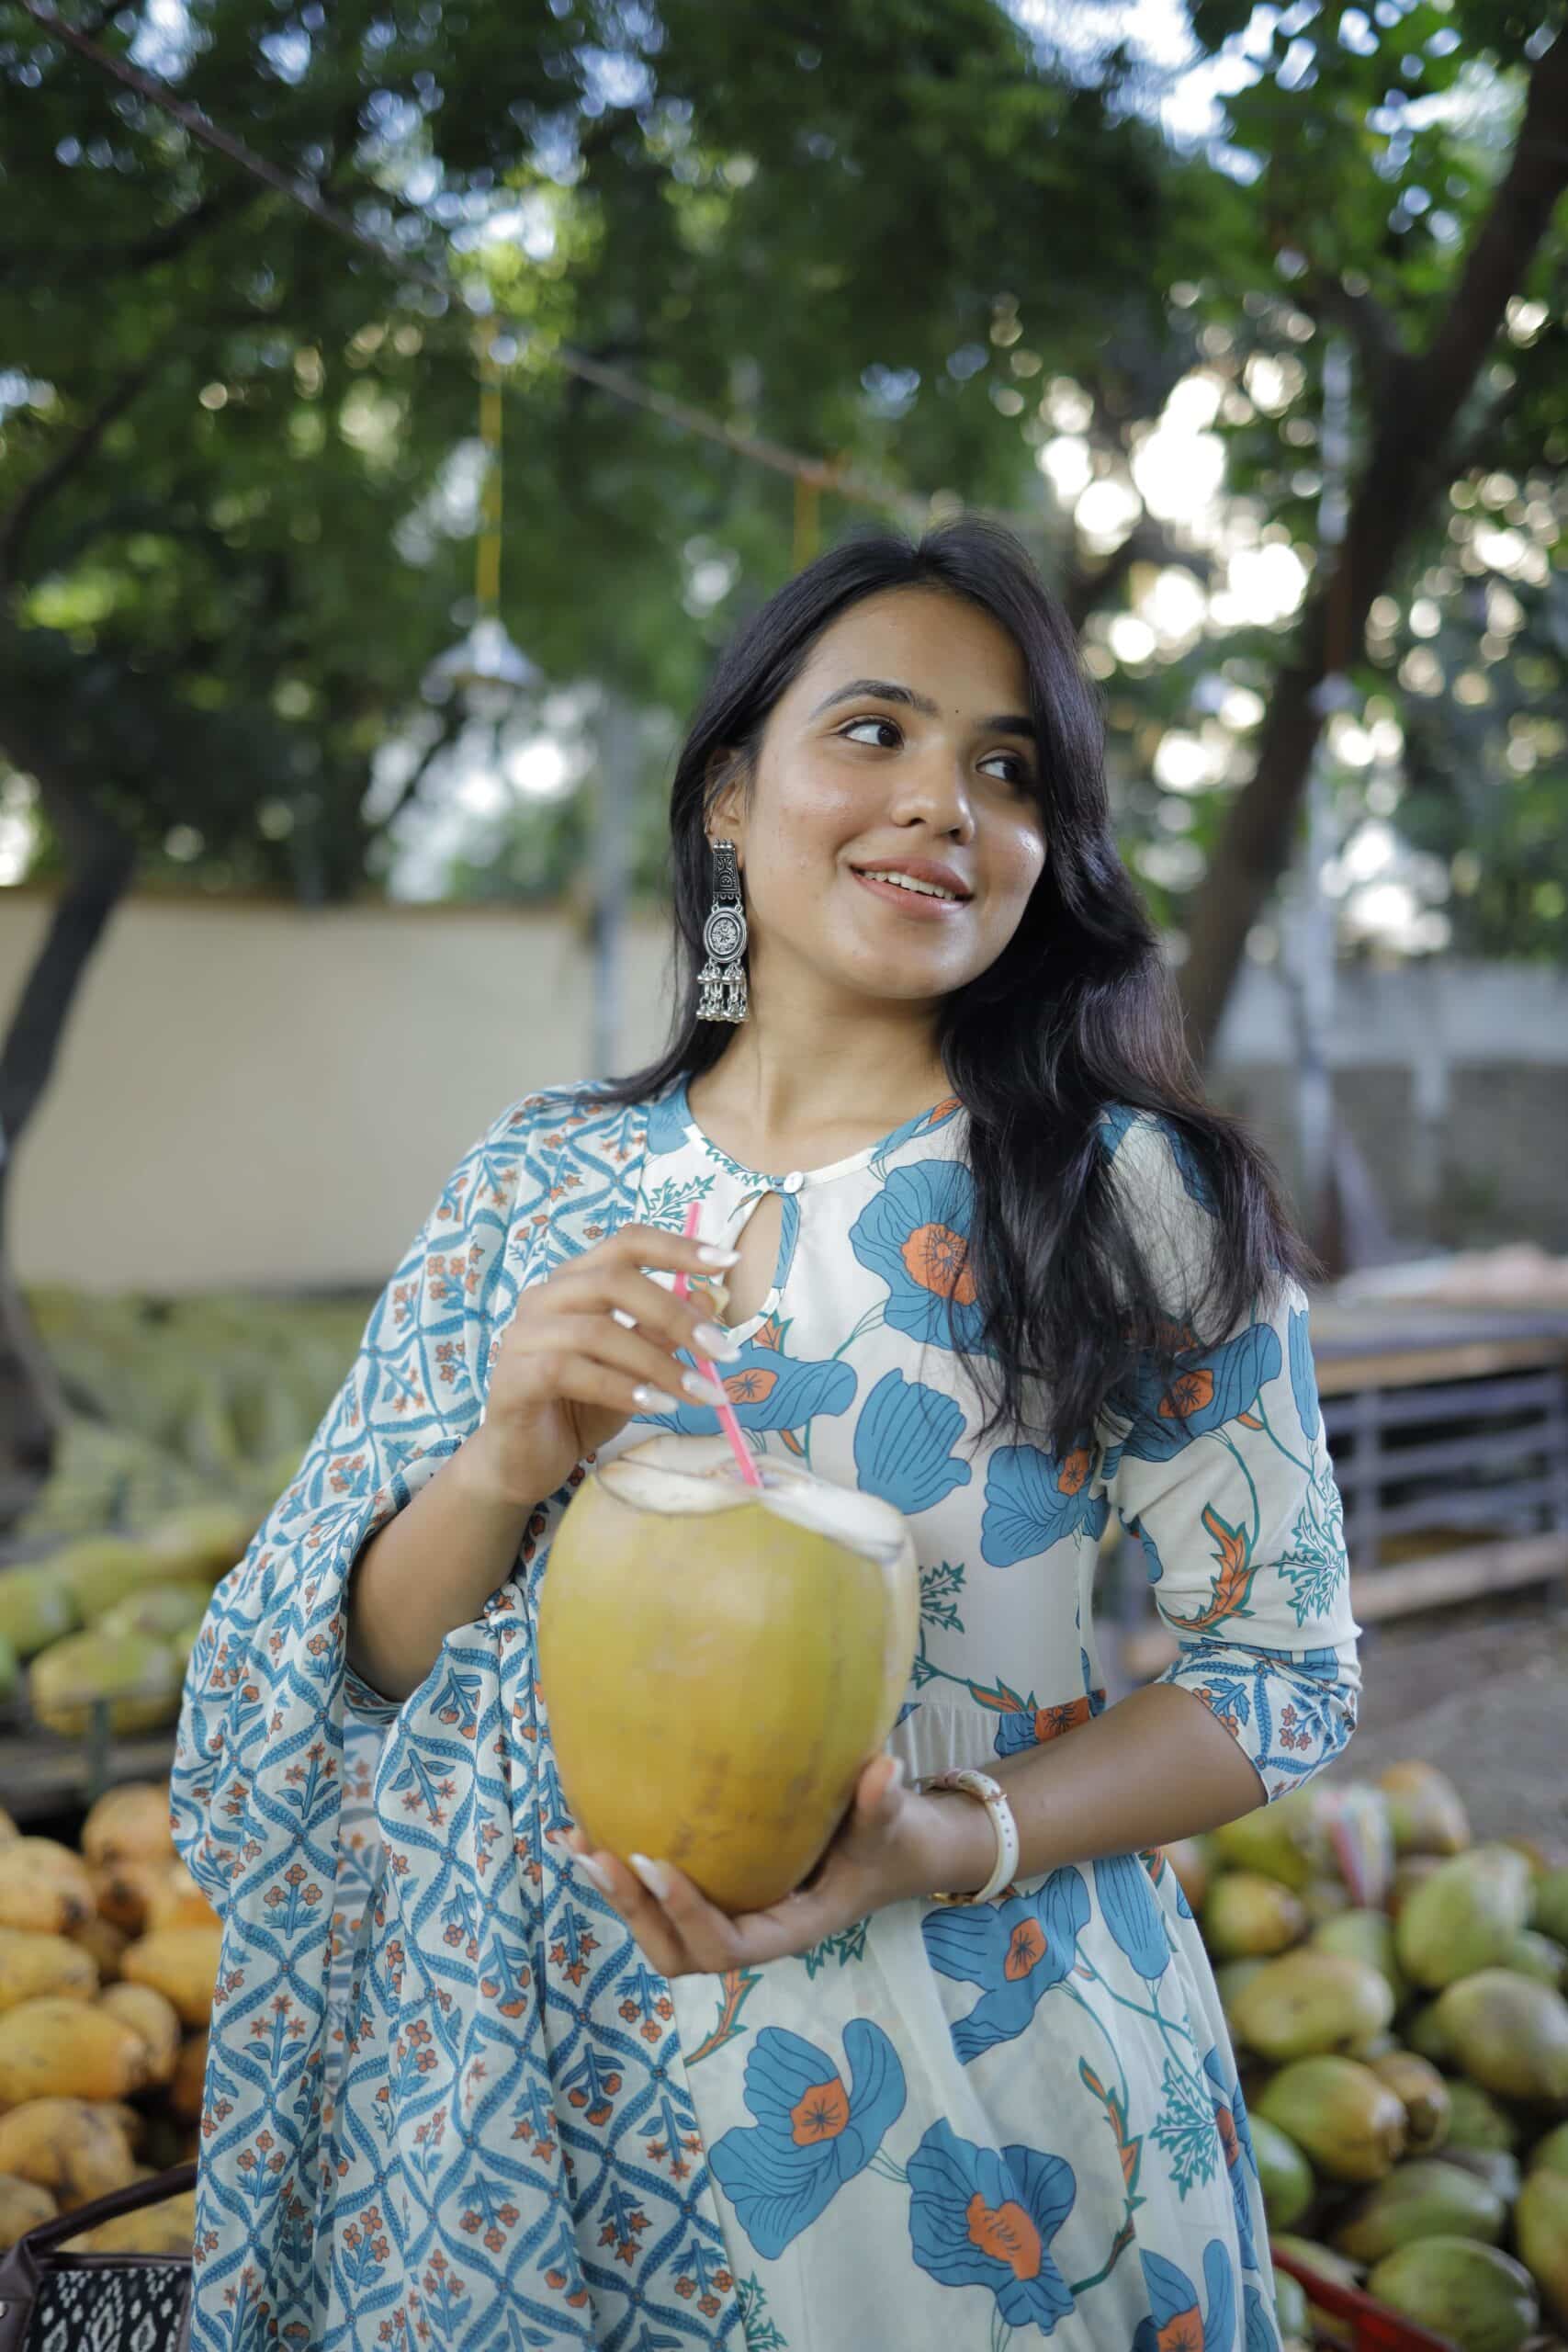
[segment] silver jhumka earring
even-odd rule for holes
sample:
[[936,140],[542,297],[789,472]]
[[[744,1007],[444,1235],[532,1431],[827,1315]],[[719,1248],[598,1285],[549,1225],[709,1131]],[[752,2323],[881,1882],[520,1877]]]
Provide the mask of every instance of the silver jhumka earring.
[[738,1023],[748,1018],[747,976],[743,960],[748,936],[734,843],[728,841],[712,842],[715,858],[714,902],[704,927],[703,941],[708,958],[700,974],[698,1018]]

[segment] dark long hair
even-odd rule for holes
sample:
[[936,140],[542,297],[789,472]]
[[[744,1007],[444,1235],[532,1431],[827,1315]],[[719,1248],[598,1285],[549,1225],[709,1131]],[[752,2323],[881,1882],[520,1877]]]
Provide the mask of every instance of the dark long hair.
[[[1022,651],[1041,752],[1039,792],[1048,855],[1015,933],[990,967],[941,1001],[937,1036],[950,1087],[967,1111],[973,1196],[966,1269],[984,1323],[980,1353],[952,1339],[988,1412],[976,1443],[1004,1427],[1015,1442],[1046,1442],[1058,1456],[1086,1443],[1102,1405],[1129,1399],[1141,1352],[1171,1377],[1185,1356],[1225,1335],[1287,1276],[1303,1282],[1324,1272],[1292,1221],[1273,1161],[1238,1122],[1205,1102],[1156,931],[1115,845],[1105,787],[1103,697],[1083,664],[1069,620],[1016,538],[1000,527],[966,516],[914,540],[880,531],[851,537],[786,582],[724,649],[678,755],[670,804],[678,999],[667,1052],[626,1078],[590,1082],[595,1104],[627,1106],[711,1069],[730,1041],[728,1027],[696,1016],[703,927],[712,897],[712,859],[704,822],[716,794],[739,773],[743,807],[754,790],[758,752],[769,716],[827,627],[861,598],[900,586],[944,589],[989,613]],[[1205,1190],[1217,1224],[1197,1288],[1179,1300],[1162,1295],[1098,1120],[1112,1105],[1157,1114],[1179,1159]],[[1031,1402],[1032,1383],[1043,1384],[1044,1407]]]

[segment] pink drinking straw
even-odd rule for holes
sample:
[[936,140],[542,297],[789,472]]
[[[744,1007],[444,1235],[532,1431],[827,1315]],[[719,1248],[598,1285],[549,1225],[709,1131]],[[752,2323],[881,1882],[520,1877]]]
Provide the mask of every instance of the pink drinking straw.
[[[726,1435],[729,1442],[743,1479],[750,1486],[761,1490],[764,1488],[764,1482],[756,1466],[731,1405],[728,1400],[715,1408]],[[688,1204],[684,1224],[684,1238],[697,1238],[700,1219],[700,1204],[694,1201]],[[721,1385],[714,1364],[692,1351],[702,1375]],[[683,1271],[677,1273],[674,1287],[677,1295],[685,1299],[689,1289],[688,1277]]]

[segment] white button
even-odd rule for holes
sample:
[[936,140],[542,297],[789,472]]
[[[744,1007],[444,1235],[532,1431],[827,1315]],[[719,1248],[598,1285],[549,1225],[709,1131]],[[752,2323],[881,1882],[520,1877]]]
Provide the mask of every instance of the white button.
[[778,1182],[780,1190],[793,1193],[798,1192],[805,1181],[803,1171],[790,1171]]

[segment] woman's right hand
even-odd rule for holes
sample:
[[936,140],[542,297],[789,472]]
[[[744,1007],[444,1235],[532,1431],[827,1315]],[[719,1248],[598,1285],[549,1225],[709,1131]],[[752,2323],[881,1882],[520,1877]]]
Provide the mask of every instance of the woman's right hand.
[[556,1268],[542,1282],[525,1287],[492,1356],[483,1420],[463,1449],[481,1456],[487,1487],[524,1506],[543,1499],[562,1485],[579,1461],[605,1443],[636,1412],[673,1412],[683,1400],[715,1404],[716,1397],[676,1356],[682,1347],[706,1357],[716,1354],[720,1335],[709,1321],[713,1303],[700,1291],[682,1300],[643,1269],[686,1273],[694,1283],[713,1283],[716,1266],[737,1263],[738,1252],[720,1251],[651,1224],[629,1223]]

